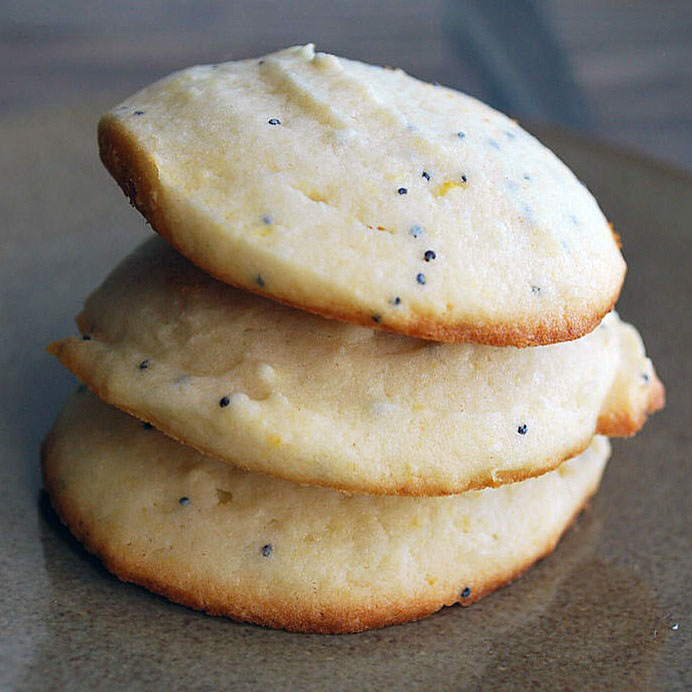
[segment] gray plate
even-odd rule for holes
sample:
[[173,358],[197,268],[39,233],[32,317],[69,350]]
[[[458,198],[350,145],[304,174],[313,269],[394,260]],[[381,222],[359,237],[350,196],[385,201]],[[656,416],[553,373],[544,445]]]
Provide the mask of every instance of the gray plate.
[[85,296],[148,231],[143,221],[128,205],[97,160],[94,125],[104,103],[0,121],[0,223],[2,227],[0,265],[0,530],[0,686],[21,689],[51,688],[96,689],[188,687],[377,689],[387,687],[427,689],[635,687],[670,689],[691,686],[690,579],[691,546],[689,461],[691,404],[689,383],[691,268],[688,250],[692,212],[692,180],[685,174],[557,132],[541,133],[589,185],[622,236],[629,272],[618,310],[639,327],[668,391],[668,405],[635,440],[618,441],[600,493],[555,551],[524,578],[468,609],[448,608],[424,621],[353,636],[308,636],[277,632],[202,615],[118,581],[82,550],[57,521],[40,491],[37,447],[75,382],[42,350],[47,342],[75,331],[72,319]]

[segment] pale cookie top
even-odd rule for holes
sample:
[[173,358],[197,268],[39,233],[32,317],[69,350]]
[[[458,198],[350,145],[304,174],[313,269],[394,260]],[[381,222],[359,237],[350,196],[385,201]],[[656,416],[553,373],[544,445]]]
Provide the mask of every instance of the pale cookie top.
[[43,448],[44,483],[57,512],[79,539],[124,580],[142,584],[177,601],[218,614],[277,627],[310,632],[350,632],[419,618],[457,602],[467,605],[525,571],[536,559],[551,551],[565,527],[596,488],[610,449],[606,438],[596,438],[587,451],[548,474],[521,483],[443,498],[381,497],[349,495],[321,488],[311,488],[238,470],[177,443],[84,392],[73,397],[57,420]]
[[130,255],[88,300],[78,320],[84,338],[68,338],[49,347],[56,356],[103,399],[137,416],[190,446],[243,467],[307,484],[324,485],[357,492],[430,495],[452,493],[518,480],[543,473],[586,447],[595,432],[631,435],[642,424],[647,411],[661,405],[662,390],[636,330],[611,313],[597,330],[573,342],[525,349],[464,344],[442,344],[327,320],[236,289],[210,278],[156,236]]
[[325,316],[436,340],[524,346],[570,340],[593,330],[617,299],[626,268],[609,225],[591,194],[554,154],[504,115],[470,97],[450,89],[421,82],[398,70],[384,69],[318,52],[310,45],[283,50],[260,59],[188,68],[137,92],[102,118],[99,127],[100,154],[106,166],[153,227],[201,268],[228,283]]

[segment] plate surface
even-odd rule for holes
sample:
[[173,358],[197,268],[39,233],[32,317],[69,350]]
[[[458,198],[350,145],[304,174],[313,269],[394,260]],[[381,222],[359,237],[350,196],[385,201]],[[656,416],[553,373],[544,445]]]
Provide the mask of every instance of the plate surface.
[[116,97],[102,103],[0,120],[0,318],[0,577],[0,687],[13,689],[187,687],[379,689],[383,687],[453,689],[551,687],[681,688],[692,685],[689,663],[692,658],[689,576],[692,571],[692,525],[690,521],[690,377],[692,276],[689,250],[692,209],[692,179],[686,174],[561,133],[539,130],[535,133],[564,158],[593,191],[622,238],[629,270],[619,308],[622,317],[637,325],[668,392],[668,408],[652,418],[637,439],[616,442],[600,494],[555,551],[524,578],[468,609],[449,608],[421,622],[361,634],[334,637],[287,634],[210,617],[172,604],[137,587],[120,583],[82,550],[57,521],[40,489],[37,446],[75,382],[43,349],[48,342],[68,334],[83,299],[115,263],[150,232],[97,161],[95,127],[98,114],[117,101]]

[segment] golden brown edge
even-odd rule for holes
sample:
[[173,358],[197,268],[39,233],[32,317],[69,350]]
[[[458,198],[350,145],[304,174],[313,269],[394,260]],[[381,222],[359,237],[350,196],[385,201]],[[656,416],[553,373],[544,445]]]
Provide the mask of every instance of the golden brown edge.
[[344,310],[335,305],[301,305],[282,295],[270,294],[251,282],[243,283],[203,264],[203,259],[167,219],[165,211],[157,202],[165,197],[160,185],[157,166],[117,117],[107,114],[98,123],[98,142],[101,161],[129,199],[156,231],[199,268],[220,281],[305,311],[331,319],[338,319],[363,326],[430,340],[449,342],[468,342],[499,346],[529,347],[573,340],[593,331],[617,302],[624,280],[626,265],[623,259],[621,275],[615,291],[589,312],[578,315],[558,314],[548,319],[480,326],[473,323],[444,324],[438,319],[433,319],[420,315],[416,320],[396,325],[373,321],[372,313],[359,310]]
[[600,485],[600,476],[586,492],[582,501],[574,512],[554,534],[548,538],[540,549],[522,565],[508,569],[504,573],[486,581],[464,584],[472,590],[468,598],[462,598],[458,588],[453,592],[413,603],[396,602],[366,607],[354,612],[345,608],[331,607],[298,614],[296,609],[287,609],[285,601],[258,601],[244,594],[233,594],[221,589],[194,592],[182,585],[174,583],[163,574],[140,565],[134,568],[123,559],[110,551],[108,546],[94,537],[79,516],[79,511],[65,502],[57,490],[59,480],[52,472],[50,461],[54,444],[54,432],[50,431],[41,445],[41,467],[44,486],[56,515],[86,550],[100,559],[106,568],[122,581],[134,583],[179,604],[214,615],[224,616],[236,621],[301,633],[326,634],[349,634],[422,619],[445,607],[457,604],[468,606],[522,576],[537,562],[552,552],[561,538],[588,504]]
[[654,371],[648,385],[647,396],[643,406],[637,409],[631,408],[625,408],[614,410],[606,410],[600,414],[597,424],[597,433],[613,437],[631,437],[641,429],[649,416],[665,406],[665,387]]
[[[88,369],[83,368],[80,359],[74,356],[81,341],[75,337],[70,337],[47,345],[47,351],[56,358],[102,400],[143,421],[150,423],[169,437],[206,455],[250,471],[293,482],[319,487],[326,487],[346,492],[400,496],[442,496],[462,493],[471,490],[500,487],[505,484],[527,480],[553,470],[564,462],[583,452],[591,442],[593,435],[589,436],[557,457],[548,458],[531,468],[487,471],[468,479],[464,482],[446,483],[423,478],[410,479],[404,483],[393,481],[376,485],[355,479],[351,482],[342,482],[331,479],[316,479],[310,475],[293,474],[285,471],[274,473],[266,468],[259,468],[242,460],[220,456],[219,451],[190,440],[170,428],[168,422],[137,408],[114,396],[108,388],[99,385]],[[611,436],[629,436],[634,434],[643,426],[648,414],[662,407],[663,385],[654,374],[651,385],[654,395],[650,397],[647,409],[638,412],[626,411],[607,412],[599,417],[597,427],[593,434],[605,434]]]

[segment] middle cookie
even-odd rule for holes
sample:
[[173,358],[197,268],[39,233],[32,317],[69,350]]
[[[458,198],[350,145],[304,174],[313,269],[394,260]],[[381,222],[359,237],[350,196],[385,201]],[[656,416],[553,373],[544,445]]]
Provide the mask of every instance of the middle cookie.
[[69,338],[53,344],[48,349],[103,399],[145,420],[179,441],[239,466],[302,483],[376,494],[444,495],[517,481],[546,472],[586,448],[594,434],[633,434],[643,423],[646,413],[660,407],[664,393],[636,331],[611,313],[594,332],[573,342],[525,349],[438,343],[376,331],[318,317],[230,287],[204,274],[160,239],[154,237],[127,257],[88,300],[77,321],[84,338]]

